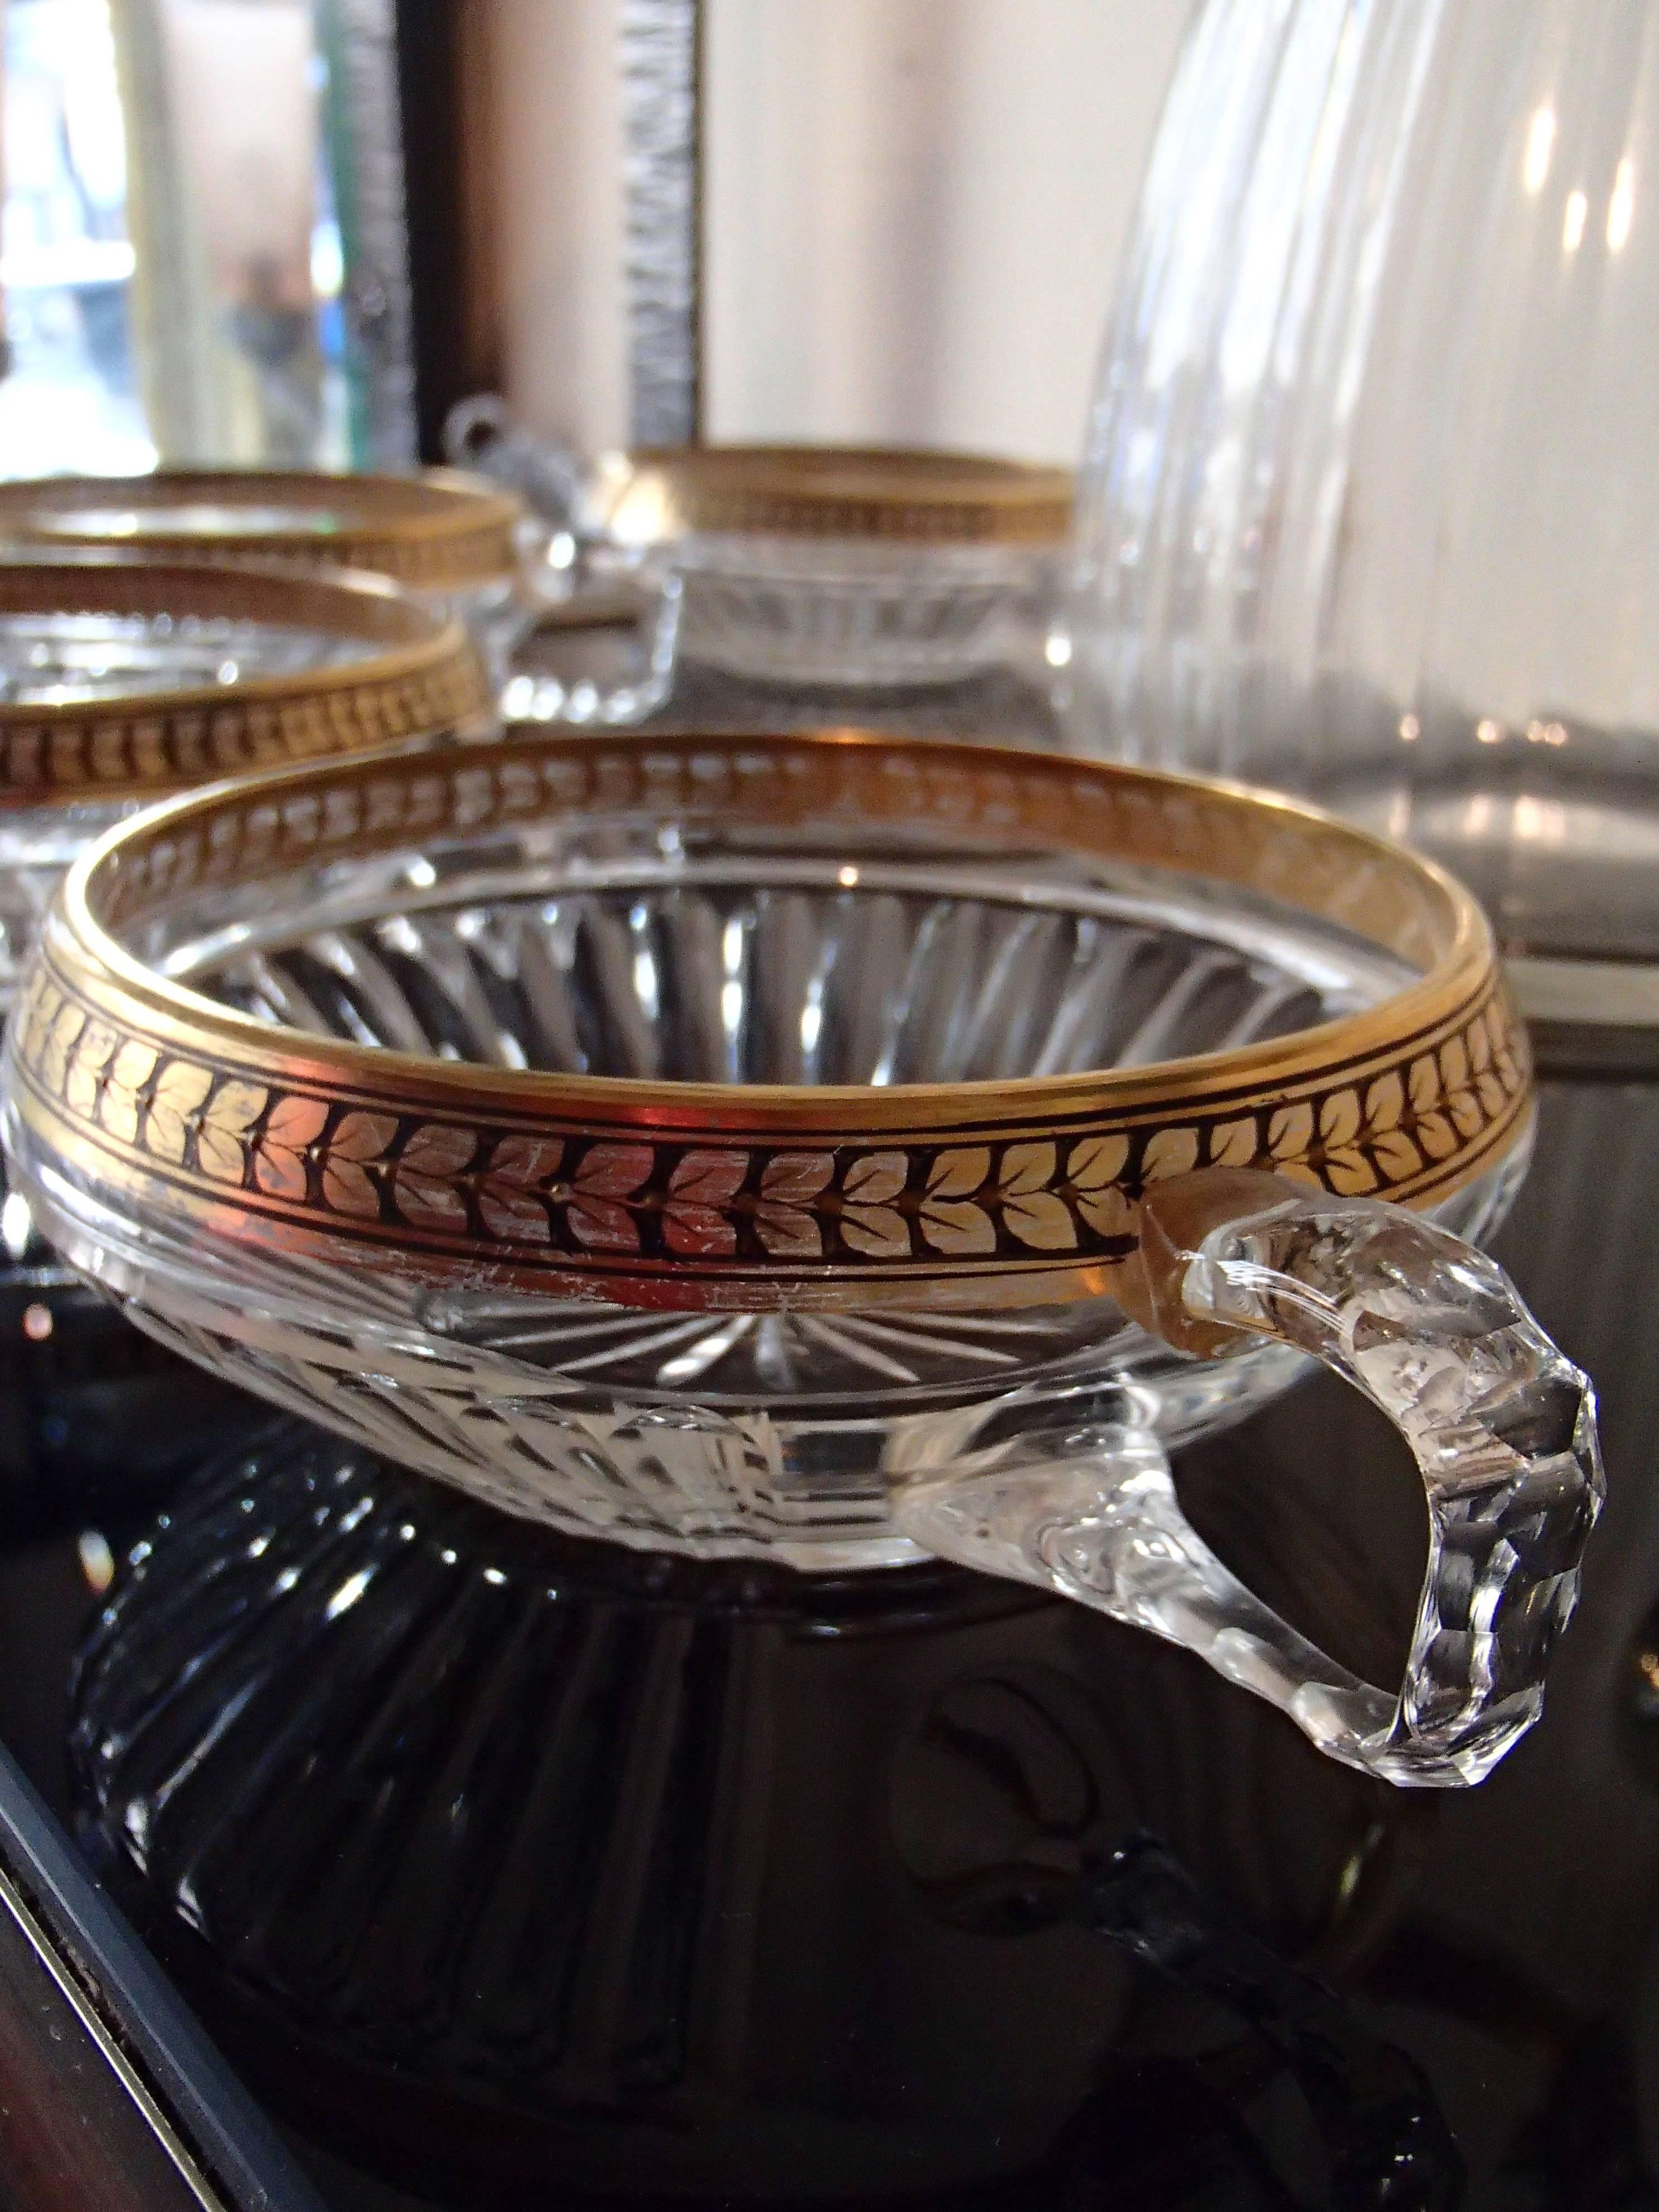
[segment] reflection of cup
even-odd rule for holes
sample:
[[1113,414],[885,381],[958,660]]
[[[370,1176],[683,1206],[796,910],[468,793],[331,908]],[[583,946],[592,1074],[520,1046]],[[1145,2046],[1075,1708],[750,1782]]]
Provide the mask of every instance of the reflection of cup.
[[1163,1835],[1220,1915],[1285,1958],[1328,1976],[1391,1928],[1432,1830],[1434,1806],[1319,1759],[1261,1704],[1102,1617],[935,1564],[888,1575],[804,1576],[773,1564],[657,1557],[534,1528],[287,1422],[173,1499],[101,1604],[76,1666],[71,1753],[83,1836],[260,2093],[371,2169],[409,2174],[440,2200],[561,2181],[644,2198],[672,2182],[697,2202],[838,2190],[871,2200],[1045,2169],[1079,2112],[1117,2092],[1149,2039],[1147,1984],[1131,1951],[1060,1914],[1020,1911],[1034,1888],[1048,1905],[1141,1827]]
[[[1601,1487],[1589,1393],[1491,1264],[1407,1206],[1479,1229],[1508,1198],[1530,1129],[1528,1073],[1483,918],[1450,881],[1360,832],[1237,791],[1040,757],[837,735],[819,738],[544,739],[319,771],[178,807],[110,837],[63,895],[8,1045],[7,1145],[55,1243],[167,1341],[386,1452],[535,1517],[635,1545],[835,1569],[896,1564],[933,1551],[1066,1593],[1172,1638],[1284,1708],[1323,1750],[1403,1782],[1477,1779],[1532,1720]],[[1384,1408],[1410,1443],[1430,1495],[1430,1565],[1401,1694],[1384,1696],[1320,1653],[1228,1574],[1179,1513],[1163,1445],[1228,1418],[1287,1379],[1297,1350],[1321,1356]]]

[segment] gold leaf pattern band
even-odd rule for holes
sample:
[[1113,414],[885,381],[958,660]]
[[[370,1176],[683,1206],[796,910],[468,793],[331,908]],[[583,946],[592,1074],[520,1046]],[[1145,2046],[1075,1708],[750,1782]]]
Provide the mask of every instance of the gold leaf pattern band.
[[[323,1257],[355,1252],[437,1282],[477,1279],[667,1306],[1036,1304],[1103,1289],[1135,1246],[1141,1194],[1157,1182],[1203,1166],[1264,1167],[1331,1191],[1431,1204],[1493,1162],[1515,1141],[1529,1107],[1529,1060],[1481,918],[1466,895],[1425,865],[1310,811],[1218,787],[1054,759],[842,736],[784,739],[522,740],[453,759],[407,757],[274,779],[169,808],[106,840],[66,886],[7,1037],[10,1090],[30,1129],[76,1172],[137,1193],[219,1236]],[[952,830],[1023,846],[1063,808],[1072,850],[1197,866],[1206,852],[1259,889],[1285,864],[1261,817],[1299,860],[1304,904],[1352,915],[1356,874],[1369,875],[1371,936],[1427,954],[1429,973],[1379,1007],[1261,1045],[1150,1068],[1054,1079],[855,1090],[660,1084],[524,1073],[415,1060],[264,1027],[143,970],[106,935],[221,880],[493,827],[550,811],[550,792],[586,812],[611,808],[866,824],[916,796],[912,774],[941,797],[955,791]],[[1083,789],[1110,800],[1111,832],[1086,837]]]
[[165,795],[231,774],[373,750],[405,739],[482,726],[492,708],[488,682],[475,650],[459,621],[443,620],[376,578],[308,577],[287,571],[206,568],[169,562],[81,560],[0,563],[0,617],[94,614],[120,620],[264,623],[319,632],[349,645],[349,656],[290,672],[253,676],[234,683],[40,702],[0,702],[0,805],[47,805],[75,800]]
[[164,555],[178,561],[230,564],[282,561],[314,570],[347,568],[372,571],[422,592],[459,592],[516,574],[520,501],[497,486],[455,471],[429,469],[408,476],[252,470],[161,470],[113,485],[106,478],[64,477],[0,484],[0,532],[11,539]]
[[611,528],[626,542],[652,542],[687,533],[835,538],[879,543],[1042,547],[1059,545],[1070,526],[1074,483],[1068,470],[975,455],[903,450],[732,445],[637,450],[602,463],[598,498]]

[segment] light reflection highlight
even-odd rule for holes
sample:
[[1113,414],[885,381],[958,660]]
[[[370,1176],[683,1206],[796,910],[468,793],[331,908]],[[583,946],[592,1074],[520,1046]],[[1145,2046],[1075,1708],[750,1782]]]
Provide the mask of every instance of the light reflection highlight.
[[1557,130],[1557,118],[1553,108],[1545,104],[1534,112],[1528,131],[1522,176],[1525,191],[1533,197],[1540,191],[1549,174]]
[[1607,211],[1606,234],[1608,249],[1615,253],[1622,250],[1629,239],[1633,222],[1635,188],[1634,164],[1627,155],[1619,164]]
[[8,1192],[0,1210],[0,1241],[12,1261],[21,1261],[27,1250],[33,1233],[32,1215],[27,1200],[19,1191]]

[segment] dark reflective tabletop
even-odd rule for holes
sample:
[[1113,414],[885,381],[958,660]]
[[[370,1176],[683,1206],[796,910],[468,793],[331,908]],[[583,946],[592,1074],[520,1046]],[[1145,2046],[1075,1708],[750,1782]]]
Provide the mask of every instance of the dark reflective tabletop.
[[[1498,1249],[1548,1330],[1598,1380],[1610,1494],[1539,1728],[1477,1791],[1402,1794],[1322,1761],[1287,1723],[1182,1653],[1070,1606],[942,1568],[823,1580],[615,1553],[515,1524],[145,1358],[71,1312],[44,1339],[28,1296],[7,1311],[0,1495],[0,1736],[70,1827],[125,1911],[337,2207],[877,2203],[921,2206],[1639,2208],[1659,2203],[1659,1365],[1649,1351],[1659,1086],[1547,1085],[1534,1169]],[[1177,1479],[1188,1513],[1231,1566],[1338,1656],[1382,1680],[1397,1675],[1422,1562],[1422,1493],[1380,1418],[1320,1376],[1240,1427],[1183,1454]]]

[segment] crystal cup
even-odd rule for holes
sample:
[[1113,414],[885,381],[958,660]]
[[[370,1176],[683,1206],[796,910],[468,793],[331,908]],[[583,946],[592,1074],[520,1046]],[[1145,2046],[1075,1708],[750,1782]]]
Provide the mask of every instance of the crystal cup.
[[[326,574],[347,568],[388,576],[439,617],[460,621],[472,637],[498,694],[511,680],[515,653],[539,623],[568,619],[574,539],[530,514],[516,493],[462,471],[428,469],[406,476],[294,471],[163,470],[139,478],[58,477],[0,485],[0,537],[27,546],[91,548],[219,563],[278,562]],[[637,720],[665,696],[672,663],[672,611],[657,615],[657,639],[644,678],[573,692],[540,708],[538,719],[604,724]]]
[[600,458],[584,499],[594,532],[620,552],[634,551],[681,595],[678,650],[684,658],[752,682],[859,689],[952,684],[1002,665],[1042,675],[1042,652],[1073,500],[1070,471],[987,457],[902,450],[736,445],[649,450]]
[[[1602,1489],[1590,1391],[1468,1235],[1495,1221],[1522,1171],[1532,1121],[1528,1054],[1478,906],[1431,864],[1288,800],[1104,763],[838,732],[783,738],[535,738],[281,773],[161,807],[106,836],[61,888],[5,1045],[4,1131],[13,1170],[56,1244],[154,1335],[277,1403],[521,1515],[628,1545],[846,1572],[939,1554],[1063,1593],[1182,1644],[1279,1706],[1327,1753],[1402,1784],[1476,1781],[1532,1721]],[[1377,1402],[1405,1436],[1429,1497],[1428,1569],[1404,1682],[1386,1692],[1346,1672],[1252,1595],[1182,1517],[1165,1451],[1283,1388],[1311,1352]]]
[[374,575],[309,577],[261,566],[220,568],[156,556],[68,550],[0,563],[0,1012],[57,878],[97,833],[146,801],[239,771],[488,726],[489,698],[479,662],[461,627]]

